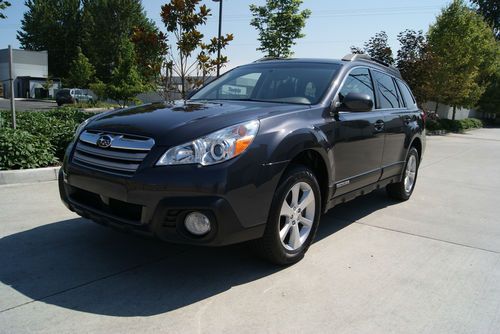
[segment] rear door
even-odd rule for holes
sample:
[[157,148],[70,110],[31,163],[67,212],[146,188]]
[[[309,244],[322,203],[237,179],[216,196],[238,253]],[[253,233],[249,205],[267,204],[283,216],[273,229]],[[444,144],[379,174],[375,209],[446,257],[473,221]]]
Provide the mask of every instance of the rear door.
[[[339,112],[335,123],[334,140],[334,168],[336,187],[335,196],[341,195],[370,184],[377,182],[381,174],[381,165],[384,143],[384,116],[380,111],[373,109],[372,111],[366,112],[351,111],[347,112]],[[369,69],[365,67],[356,67],[350,71],[339,91],[338,99],[339,103],[350,92],[361,93],[370,95],[375,103],[376,97],[372,78]]]
[[405,121],[410,116],[399,91],[395,78],[385,73],[375,70],[372,71],[375,81],[378,100],[377,107],[383,115],[385,123],[385,141],[382,161],[383,179],[400,174],[404,166],[405,154],[406,152],[404,148],[405,143],[406,129]]

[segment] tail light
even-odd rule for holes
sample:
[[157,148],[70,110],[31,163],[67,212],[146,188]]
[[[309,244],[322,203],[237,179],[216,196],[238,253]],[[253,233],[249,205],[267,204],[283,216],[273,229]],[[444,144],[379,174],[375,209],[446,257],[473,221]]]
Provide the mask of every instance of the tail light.
[[424,124],[425,126],[427,115],[424,111],[421,111],[421,117]]

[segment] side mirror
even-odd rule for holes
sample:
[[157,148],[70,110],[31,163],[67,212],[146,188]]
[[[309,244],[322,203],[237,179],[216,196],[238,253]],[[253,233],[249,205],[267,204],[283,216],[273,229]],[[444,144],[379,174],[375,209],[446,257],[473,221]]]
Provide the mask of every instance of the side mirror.
[[362,112],[367,112],[373,110],[374,103],[370,95],[358,93],[350,92],[345,96],[337,109],[339,111]]
[[185,99],[188,100],[195,94],[200,90],[198,89],[194,89],[192,90],[187,94]]

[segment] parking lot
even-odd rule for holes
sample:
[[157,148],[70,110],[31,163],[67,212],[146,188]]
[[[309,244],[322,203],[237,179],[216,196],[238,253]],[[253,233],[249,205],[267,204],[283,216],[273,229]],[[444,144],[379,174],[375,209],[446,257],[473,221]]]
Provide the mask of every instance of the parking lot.
[[114,231],[87,221],[69,212],[60,202],[56,182],[0,186],[0,333],[50,332],[65,333],[73,332],[216,333],[500,333],[500,129],[481,129],[464,134],[429,138],[414,196],[405,203],[394,202],[378,191],[335,208],[322,218],[317,238],[304,260],[293,266],[284,268],[274,267],[253,257],[244,244],[215,249],[172,245]]
[[[39,110],[47,110],[57,108],[56,102],[51,100],[26,100],[16,100],[15,103],[16,110],[20,111]],[[10,110],[10,100],[6,99],[0,98],[0,110]]]

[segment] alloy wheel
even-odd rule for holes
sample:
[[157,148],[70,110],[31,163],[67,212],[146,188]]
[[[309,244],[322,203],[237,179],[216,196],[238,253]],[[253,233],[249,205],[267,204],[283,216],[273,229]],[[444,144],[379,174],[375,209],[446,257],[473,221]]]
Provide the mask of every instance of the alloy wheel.
[[298,182],[291,187],[284,199],[280,213],[279,236],[282,244],[288,251],[294,251],[300,248],[307,239],[311,231],[315,216],[316,204],[315,196],[313,190],[310,185],[304,182]]
[[411,192],[415,182],[416,176],[417,165],[417,161],[415,155],[411,155],[406,166],[404,182],[404,188],[407,193]]

